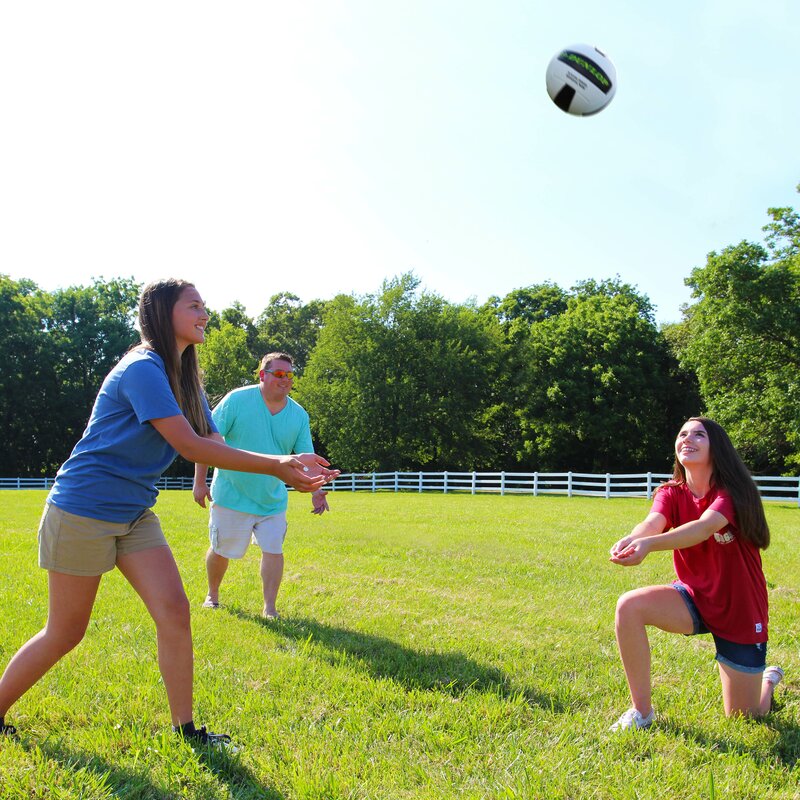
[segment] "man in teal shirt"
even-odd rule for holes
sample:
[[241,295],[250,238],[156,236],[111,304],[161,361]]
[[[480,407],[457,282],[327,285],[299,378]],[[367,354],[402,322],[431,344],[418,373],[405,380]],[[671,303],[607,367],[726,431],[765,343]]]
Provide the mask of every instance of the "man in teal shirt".
[[[284,567],[283,544],[287,528],[286,512],[289,492],[283,482],[273,477],[219,469],[215,471],[210,490],[207,484],[207,466],[196,463],[193,492],[195,501],[205,509],[207,499],[212,500],[209,523],[210,547],[206,556],[208,591],[203,607],[216,609],[219,605],[219,589],[231,558],[243,558],[252,537],[262,550],[261,569],[264,603],[262,614],[267,619],[279,618],[276,602]],[[313,451],[308,413],[290,397],[294,374],[292,356],[274,351],[264,356],[260,364],[259,384],[234,390],[226,395],[213,411],[214,422],[219,431],[218,437],[229,445],[256,452],[286,455]],[[312,494],[313,514],[321,514],[328,510],[326,492],[319,491]]]

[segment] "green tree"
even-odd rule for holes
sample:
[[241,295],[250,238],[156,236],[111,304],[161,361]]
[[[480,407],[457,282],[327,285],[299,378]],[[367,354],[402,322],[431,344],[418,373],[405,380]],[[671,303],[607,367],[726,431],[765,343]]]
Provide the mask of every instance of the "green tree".
[[550,281],[514,290],[504,297],[492,296],[480,310],[487,325],[499,326],[503,344],[498,351],[498,371],[491,388],[493,399],[485,420],[486,435],[494,444],[495,458],[486,468],[513,470],[520,468],[522,425],[519,410],[526,402],[525,391],[520,388],[525,385],[530,369],[524,344],[529,338],[532,326],[563,313],[567,309],[568,292]]
[[[693,290],[694,302],[685,309],[680,336],[680,352],[683,363],[696,371],[708,413],[725,427],[751,469],[758,472],[785,472],[800,469],[800,257],[793,246],[780,247],[777,239],[773,238],[773,252],[792,254],[778,260],[770,260],[768,251],[760,245],[746,242],[710,254],[704,267],[694,269],[686,282]],[[798,235],[787,228],[783,239]],[[781,214],[783,221],[792,219],[792,214]]]
[[52,353],[48,351],[48,340],[43,327],[44,306],[41,293],[36,284],[28,280],[15,281],[5,275],[0,275],[0,433],[3,443],[0,459],[0,475],[31,477],[47,474],[38,454],[47,447],[50,406],[55,396],[53,374],[55,367]]
[[252,318],[248,315],[244,306],[236,300],[230,307],[223,310],[220,316],[221,322],[226,322],[235,327],[239,328],[245,332],[247,347],[251,357],[257,361],[260,359],[259,345],[260,345],[257,328]]
[[269,352],[282,351],[292,355],[297,366],[301,369],[305,367],[316,344],[322,325],[323,316],[327,301],[314,300],[304,305],[295,294],[284,292],[272,296],[268,305],[256,321],[258,358]]
[[105,376],[113,365],[138,338],[133,323],[139,288],[132,280],[119,279],[106,282],[97,279],[90,287],[72,287],[47,294],[30,281],[15,282],[3,275],[0,279],[0,343],[3,360],[0,381],[0,414],[2,418],[5,449],[1,472],[14,475],[52,475],[69,453],[85,427],[97,392]]
[[361,298],[340,295],[328,304],[320,336],[297,390],[297,399],[306,407],[324,451],[337,466],[346,470],[478,468],[490,457],[492,444],[484,435],[485,419],[491,408],[490,388],[496,368],[495,352],[501,341],[490,334],[475,307],[451,305],[435,294],[418,293],[419,280],[408,274],[384,283],[381,293]]
[[44,324],[53,361],[53,387],[57,401],[52,407],[49,416],[51,432],[46,445],[39,452],[49,472],[58,468],[82,434],[90,415],[96,395],[105,377],[114,365],[139,338],[134,326],[135,313],[141,286],[132,279],[95,279],[90,286],[61,289],[49,294]]
[[567,308],[568,292],[550,281],[514,290],[503,298],[491,297],[484,307],[484,311],[494,315],[502,326],[508,341],[517,341],[521,338],[525,338],[532,325],[563,313]]
[[227,392],[254,382],[258,362],[253,356],[248,345],[248,334],[245,328],[223,318],[218,328],[207,330],[205,343],[198,350],[198,360],[204,375],[206,393],[213,405],[220,400]]
[[600,472],[666,468],[669,462],[672,437],[685,412],[685,403],[697,397],[680,397],[670,381],[675,364],[663,335],[658,332],[649,300],[618,280],[581,282],[574,288],[563,312],[550,315],[532,324],[522,347],[522,357],[528,368],[522,372],[516,390],[521,433],[519,460],[527,468],[550,472],[567,470]]
[[[778,260],[791,258],[800,254],[800,216],[792,207],[782,207],[780,208],[769,208],[767,212],[773,221],[762,228],[767,233],[766,243],[774,258]],[[800,183],[796,190],[800,193]]]

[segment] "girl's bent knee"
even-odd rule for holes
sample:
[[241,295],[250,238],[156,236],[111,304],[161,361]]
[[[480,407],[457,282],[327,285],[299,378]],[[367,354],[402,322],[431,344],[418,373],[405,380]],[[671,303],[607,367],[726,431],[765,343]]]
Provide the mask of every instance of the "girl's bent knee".
[[618,599],[615,612],[617,621],[628,618],[635,612],[636,606],[636,594],[632,591],[621,595]]

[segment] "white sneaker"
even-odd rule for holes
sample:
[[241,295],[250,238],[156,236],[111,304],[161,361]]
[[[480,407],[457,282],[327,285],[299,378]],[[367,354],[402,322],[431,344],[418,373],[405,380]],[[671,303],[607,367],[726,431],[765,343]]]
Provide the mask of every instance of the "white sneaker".
[[618,731],[634,729],[644,729],[649,727],[653,722],[655,718],[655,710],[651,708],[651,712],[644,718],[636,708],[631,708],[624,713],[610,728],[611,731]]
[[768,680],[773,686],[777,686],[781,682],[784,677],[784,672],[782,668],[778,666],[770,666],[765,669],[762,676],[762,680]]

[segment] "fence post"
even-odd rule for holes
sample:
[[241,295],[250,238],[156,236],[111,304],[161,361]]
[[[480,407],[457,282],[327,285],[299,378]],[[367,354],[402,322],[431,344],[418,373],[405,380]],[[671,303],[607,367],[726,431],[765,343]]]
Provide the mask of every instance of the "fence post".
[[570,499],[572,496],[572,471],[567,472],[567,495]]
[[533,475],[533,494],[535,497],[538,496],[538,486],[539,474],[536,470]]
[[376,491],[376,474],[374,471],[372,474],[372,492],[375,493]]
[[647,476],[647,499],[651,499],[652,493],[652,472],[648,471]]
[[502,471],[501,474],[500,486],[500,490],[501,496],[504,496],[505,492],[505,471]]
[[[475,471],[472,472],[471,485],[471,494],[475,496],[476,490],[476,475]],[[800,503],[800,498],[799,501]]]
[[422,493],[423,489],[423,475],[422,471],[419,472],[418,493]]
[[446,494],[448,493],[448,475],[447,471],[443,471],[443,493]]
[[605,499],[610,499],[611,493],[611,473],[606,473]]
[[355,473],[351,473],[351,491],[354,492],[356,491],[356,477]]
[[395,471],[394,476],[394,491],[396,494],[399,490],[399,473]]

